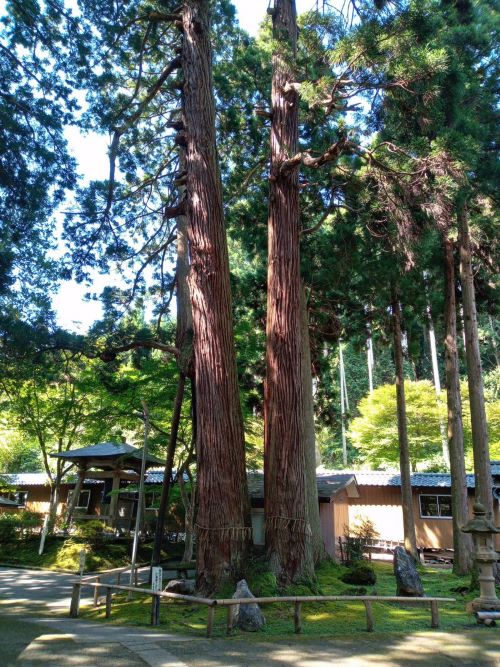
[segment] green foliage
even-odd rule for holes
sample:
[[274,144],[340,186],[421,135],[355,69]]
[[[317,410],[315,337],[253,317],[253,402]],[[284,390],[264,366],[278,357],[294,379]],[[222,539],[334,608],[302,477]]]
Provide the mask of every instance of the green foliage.
[[103,521],[95,520],[91,520],[87,521],[83,521],[75,522],[76,524],[75,534],[78,538],[87,542],[93,547],[100,548],[105,544],[106,538],[110,538],[114,535],[114,531]]
[[356,585],[374,585],[377,580],[376,574],[372,566],[367,561],[357,561],[350,566],[347,572],[342,575],[341,580],[346,583]]
[[0,541],[5,543],[14,541],[17,539],[25,539],[40,531],[43,521],[41,514],[25,511],[17,513],[6,512],[0,514]]
[[[351,422],[349,435],[352,445],[359,451],[360,461],[377,468],[394,467],[398,465],[399,457],[395,389],[394,385],[383,385],[362,399],[358,406],[360,415]],[[413,470],[438,470],[442,468],[441,451],[440,418],[446,426],[446,397],[443,391],[438,405],[434,388],[429,381],[415,381],[405,380],[405,386],[411,466]],[[486,391],[486,409],[490,443],[490,452],[492,459],[500,455],[500,402],[493,391]],[[464,436],[467,466],[472,469],[472,447],[470,414],[467,384],[464,380],[461,384]]]
[[[353,446],[359,450],[361,461],[377,468],[396,464],[399,460],[399,452],[395,386],[387,384],[379,387],[370,395],[361,400],[359,406],[360,415],[351,422],[349,436]],[[412,467],[415,470],[419,462],[438,458],[441,450],[441,439],[438,419],[446,420],[446,413],[443,405],[438,406],[434,388],[429,381],[412,382],[406,381],[405,386],[410,456]]]

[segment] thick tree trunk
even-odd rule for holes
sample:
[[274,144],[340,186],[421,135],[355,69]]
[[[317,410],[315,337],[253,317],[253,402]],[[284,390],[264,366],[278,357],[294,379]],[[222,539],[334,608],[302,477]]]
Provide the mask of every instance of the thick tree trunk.
[[416,561],[418,558],[413,509],[413,502],[411,484],[411,473],[409,451],[404,383],[401,320],[401,312],[397,292],[393,288],[392,295],[392,311],[396,384],[397,410],[398,434],[400,457],[400,468],[404,537],[405,549]]
[[492,480],[491,473],[482,371],[479,344],[477,318],[472,266],[472,258],[467,209],[465,203],[459,203],[457,211],[457,217],[459,236],[460,268],[464,322],[466,341],[466,357],[472,432],[473,451],[475,478],[475,498],[484,505],[490,519],[493,515]]
[[466,476],[464,454],[464,444],[460,388],[459,365],[457,347],[457,332],[455,286],[455,272],[453,248],[453,243],[446,235],[443,240],[444,261],[445,307],[444,315],[445,323],[445,365],[448,417],[448,448],[450,456],[451,490],[454,560],[453,558],[453,570],[455,574],[460,575],[470,573],[472,566],[473,547],[471,535],[462,532],[461,527],[468,521],[468,509]]
[[285,93],[286,84],[294,82],[294,63],[296,54],[297,32],[295,2],[291,0],[277,0],[273,12],[273,32],[275,43],[273,58],[270,191],[268,230],[268,272],[266,378],[264,409],[266,544],[271,568],[282,585],[313,575],[311,533],[307,517],[305,461],[303,434],[303,399],[301,365],[300,313],[299,212],[298,167],[283,169],[284,162],[298,151],[298,96],[295,90]]
[[312,380],[308,314],[306,296],[303,284],[301,290],[301,334],[302,356],[301,360],[303,392],[303,436],[305,452],[306,490],[308,520],[311,530],[311,539],[313,559],[316,565],[327,556],[324,545],[320,520],[316,475],[316,447],[313,390]]
[[215,124],[215,108],[212,87],[211,53],[208,0],[184,0],[182,19],[183,36],[182,61],[184,78],[183,99],[186,152],[187,211],[191,257],[189,281],[193,317],[195,373],[197,398],[198,510],[197,524],[198,546],[198,588],[205,592],[216,590],[224,580],[238,575],[251,537],[250,518],[245,465],[245,448],[242,416],[238,388],[234,343],[227,243],[225,232],[221,182],[216,149]]

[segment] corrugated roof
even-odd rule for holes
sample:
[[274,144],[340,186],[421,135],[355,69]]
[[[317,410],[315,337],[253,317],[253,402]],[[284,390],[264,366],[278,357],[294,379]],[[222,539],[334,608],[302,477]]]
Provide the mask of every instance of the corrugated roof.
[[[352,471],[348,474],[354,475],[359,486],[390,486],[399,487],[401,484],[401,477],[398,472],[382,471]],[[451,476],[447,473],[411,473],[411,483],[413,487],[425,487],[448,488],[451,486]],[[474,474],[466,475],[468,488],[474,488]],[[325,471],[325,474],[336,474],[341,471]]]
[[[59,458],[66,460],[75,460],[89,458],[112,458],[135,459],[142,460],[142,449],[137,448],[127,443],[108,442],[98,443],[98,444],[69,451],[65,452],[51,454],[52,457]],[[149,453],[146,458],[147,462],[151,463],[162,464],[161,460]]]
[[22,473],[2,474],[0,477],[2,481],[12,486],[42,486],[49,483],[47,476],[45,472],[39,472],[35,473]]
[[[44,486],[49,484],[49,480],[45,472],[38,472],[36,473],[24,473],[0,474],[0,481],[3,481],[13,487],[28,486]],[[103,484],[103,480],[85,479],[83,484]],[[76,480],[74,477],[63,479],[63,484],[74,484]]]

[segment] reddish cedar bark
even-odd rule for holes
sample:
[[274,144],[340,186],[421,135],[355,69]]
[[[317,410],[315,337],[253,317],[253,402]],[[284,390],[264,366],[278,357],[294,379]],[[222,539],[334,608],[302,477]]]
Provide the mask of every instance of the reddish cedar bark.
[[412,555],[416,561],[418,557],[413,510],[413,504],[411,484],[411,473],[409,451],[404,383],[402,339],[400,306],[396,290],[393,289],[392,298],[392,311],[395,367],[396,377],[397,415],[400,459],[400,470],[404,536],[405,550]]
[[471,535],[462,532],[461,527],[468,521],[468,510],[466,476],[464,456],[464,443],[460,387],[459,364],[457,348],[457,332],[455,286],[455,272],[453,243],[445,233],[443,240],[444,263],[445,305],[444,313],[445,325],[445,366],[448,418],[448,446],[450,457],[451,491],[453,534],[453,547],[454,551],[453,566],[453,572],[459,576],[471,572],[473,548]]
[[482,503],[491,519],[493,515],[492,480],[491,473],[486,415],[485,411],[484,392],[478,333],[477,317],[472,266],[472,254],[467,209],[464,203],[459,203],[457,211],[457,217],[459,236],[460,268],[464,324],[466,343],[466,358],[472,433],[473,453],[475,477],[475,498]]
[[238,575],[251,533],[245,464],[245,452],[243,426],[237,379],[233,331],[228,254],[224,223],[221,182],[215,144],[215,111],[212,86],[211,51],[209,27],[209,0],[185,0],[182,12],[183,43],[182,50],[182,64],[184,77],[183,104],[186,145],[187,197],[191,267],[188,279],[192,305],[197,412],[198,509],[197,522],[198,560],[198,588],[206,592],[216,590],[224,579]]
[[298,96],[296,91],[284,92],[286,84],[294,82],[294,66],[297,38],[295,2],[288,0],[277,0],[273,12],[273,32],[276,44],[273,56],[270,189],[268,228],[268,271],[266,377],[264,409],[266,546],[268,551],[270,566],[282,586],[313,574],[310,527],[307,518],[305,463],[303,433],[303,392],[301,371],[299,230],[299,210],[298,167],[284,169],[284,162],[298,151]]

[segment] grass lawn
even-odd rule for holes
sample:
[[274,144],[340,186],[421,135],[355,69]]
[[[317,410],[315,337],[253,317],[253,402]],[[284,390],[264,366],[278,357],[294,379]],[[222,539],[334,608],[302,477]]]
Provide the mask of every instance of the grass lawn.
[[[366,635],[366,617],[363,603],[354,601],[342,603],[305,603],[302,608],[303,627],[302,634],[319,637]],[[455,597],[457,602],[440,604],[440,629],[459,631],[469,627],[477,627],[473,618],[465,613],[465,603],[475,595],[468,593],[465,597],[452,589],[469,586],[470,577],[460,578],[453,575],[450,570],[422,568],[421,575],[426,595],[430,597]],[[395,581],[391,563],[374,563],[377,579],[376,585],[363,588],[350,586],[339,580],[346,568],[327,561],[317,570],[317,583],[311,587],[297,586],[284,593],[291,595],[309,595],[314,594],[333,595],[372,594],[384,596],[396,595]],[[407,634],[414,631],[428,630],[430,626],[430,606],[405,604],[373,603],[375,632]],[[167,631],[203,637],[206,629],[207,610],[205,606],[187,604],[171,601],[161,601],[160,625]],[[113,600],[111,619],[104,619],[104,607],[82,609],[82,617],[109,623],[139,625],[149,625],[151,598],[140,597],[128,602],[125,596],[117,595]],[[262,606],[268,624],[263,633],[242,633],[235,631],[234,636],[259,639],[282,636],[293,637],[293,604],[272,604]],[[272,576],[268,572],[248,576],[251,591],[257,596],[273,596],[277,593]],[[215,613],[214,636],[224,636],[227,609],[220,607]],[[224,590],[219,597],[231,597],[233,590]]]

